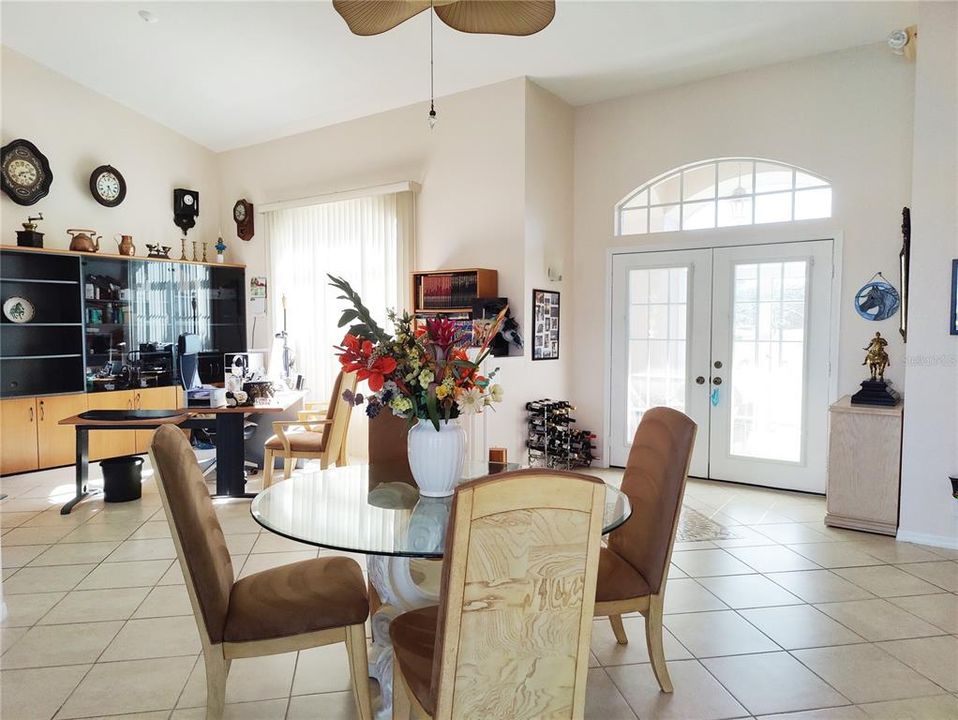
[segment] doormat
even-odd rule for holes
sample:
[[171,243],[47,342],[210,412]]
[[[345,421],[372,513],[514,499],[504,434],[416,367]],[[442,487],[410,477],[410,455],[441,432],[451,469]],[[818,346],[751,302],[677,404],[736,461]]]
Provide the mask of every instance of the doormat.
[[688,542],[731,539],[736,537],[734,531],[712,520],[700,512],[686,506],[683,506],[676,534],[676,542]]

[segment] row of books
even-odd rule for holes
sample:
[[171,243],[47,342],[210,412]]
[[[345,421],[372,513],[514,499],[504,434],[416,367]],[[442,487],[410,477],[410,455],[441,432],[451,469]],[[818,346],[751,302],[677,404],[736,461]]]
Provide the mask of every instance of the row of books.
[[421,276],[418,292],[418,307],[427,310],[470,307],[477,294],[477,276],[473,273],[450,273],[427,275]]

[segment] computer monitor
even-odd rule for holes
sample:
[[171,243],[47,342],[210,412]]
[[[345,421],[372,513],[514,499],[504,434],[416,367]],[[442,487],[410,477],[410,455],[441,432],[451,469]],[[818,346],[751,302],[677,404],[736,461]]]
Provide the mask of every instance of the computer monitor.
[[186,391],[203,386],[199,374],[199,353],[201,345],[199,336],[194,334],[186,334],[178,336],[177,351],[181,385]]

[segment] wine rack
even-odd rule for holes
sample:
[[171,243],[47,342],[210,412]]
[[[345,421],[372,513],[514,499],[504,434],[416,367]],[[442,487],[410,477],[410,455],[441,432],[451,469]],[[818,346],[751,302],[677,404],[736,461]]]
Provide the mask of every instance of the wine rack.
[[528,430],[526,445],[529,465],[533,466],[566,469],[590,466],[594,458],[593,454],[595,434],[588,430],[574,428],[575,419],[570,413],[576,409],[569,402],[542,399],[526,403]]

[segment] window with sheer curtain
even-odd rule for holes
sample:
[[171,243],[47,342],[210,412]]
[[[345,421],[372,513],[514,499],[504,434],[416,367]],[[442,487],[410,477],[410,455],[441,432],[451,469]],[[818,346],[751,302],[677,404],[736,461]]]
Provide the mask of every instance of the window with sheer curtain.
[[414,198],[410,190],[273,210],[264,213],[270,252],[272,328],[275,334],[283,329],[282,298],[286,297],[286,325],[295,361],[294,372],[304,376],[311,400],[327,400],[340,365],[332,349],[343,340],[344,330],[336,326],[345,304],[328,282],[328,274],[345,277],[360,294],[376,320],[385,326],[387,309],[405,307],[405,290],[414,246],[413,229]]

